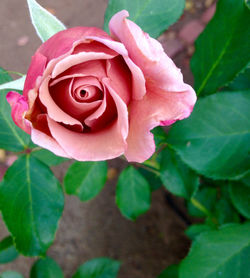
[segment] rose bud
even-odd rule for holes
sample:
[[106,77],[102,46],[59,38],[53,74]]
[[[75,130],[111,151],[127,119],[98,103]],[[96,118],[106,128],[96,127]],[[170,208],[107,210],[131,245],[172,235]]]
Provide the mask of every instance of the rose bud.
[[129,13],[124,10],[114,15],[110,21],[109,25],[111,36],[100,29],[92,27],[78,27],[67,29],[56,34],[40,46],[32,58],[25,82],[23,96],[13,91],[6,96],[12,108],[12,116],[15,123],[26,132],[31,134],[32,141],[36,144],[51,151],[57,155],[75,159],[81,161],[93,161],[111,159],[124,154],[128,161],[142,162],[148,159],[155,152],[155,145],[153,135],[150,130],[159,125],[169,125],[190,115],[196,100],[196,95],[192,87],[184,83],[182,74],[172,61],[164,52],[160,43],[141,30],[139,26],[127,19]]

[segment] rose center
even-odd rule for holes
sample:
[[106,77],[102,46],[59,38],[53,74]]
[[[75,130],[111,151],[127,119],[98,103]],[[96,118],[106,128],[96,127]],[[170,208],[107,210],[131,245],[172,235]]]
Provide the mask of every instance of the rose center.
[[83,97],[85,97],[87,93],[85,90],[81,90],[80,92],[80,96]]
[[77,88],[73,88],[76,90],[73,90],[73,95],[76,101],[81,102],[91,102],[102,99],[103,98],[103,94],[98,87],[94,86],[84,85],[85,86],[80,86]]

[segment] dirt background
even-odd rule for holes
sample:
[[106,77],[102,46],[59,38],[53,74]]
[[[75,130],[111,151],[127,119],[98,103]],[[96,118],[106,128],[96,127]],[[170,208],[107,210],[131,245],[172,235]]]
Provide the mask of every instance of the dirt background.
[[[165,191],[161,189],[152,194],[152,205],[150,211],[138,219],[135,223],[129,221],[122,217],[115,204],[115,190],[118,172],[126,165],[118,159],[109,162],[114,174],[110,179],[102,192],[93,200],[83,204],[75,196],[66,196],[64,214],[54,243],[48,251],[48,255],[55,259],[63,269],[66,278],[71,277],[79,265],[92,258],[105,256],[120,260],[122,265],[118,278],[154,278],[166,267],[171,264],[177,263],[187,254],[190,242],[184,234],[186,224],[166,201]],[[0,53],[1,61],[0,66],[8,70],[24,73],[27,71],[31,57],[40,43],[30,22],[26,0],[0,0]],[[205,13],[211,12],[212,0],[186,1],[186,10],[180,21],[163,34],[159,39],[168,53],[182,70],[186,82],[192,84],[193,80],[189,68],[189,60],[194,50],[193,41],[204,27],[207,21]],[[80,25],[102,27],[104,13],[108,0],[40,0],[39,3],[53,13],[69,27]],[[0,265],[0,272],[7,270],[14,270],[19,271],[27,278],[34,259],[21,256],[11,264]],[[64,173],[68,166],[67,163],[54,169],[58,178],[62,180]],[[0,218],[0,239],[9,234]],[[182,210],[183,206],[182,200],[176,200]],[[0,167],[4,167],[4,160]]]

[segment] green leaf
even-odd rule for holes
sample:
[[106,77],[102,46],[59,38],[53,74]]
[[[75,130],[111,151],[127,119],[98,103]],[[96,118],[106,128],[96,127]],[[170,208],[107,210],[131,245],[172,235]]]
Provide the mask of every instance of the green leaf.
[[23,278],[23,276],[21,274],[14,271],[6,271],[0,274],[0,278]]
[[18,256],[19,255],[15,248],[13,244],[13,240],[11,236],[9,236],[5,238],[0,242],[0,264],[2,264],[10,262],[16,259]]
[[140,174],[144,176],[144,177],[148,182],[150,186],[151,192],[156,190],[160,188],[162,186],[162,182],[158,173],[155,173],[150,171],[143,168],[138,168],[137,171],[139,171]]
[[33,151],[32,150],[31,155],[37,158],[41,161],[49,166],[57,165],[63,162],[69,160],[66,158],[57,156],[51,152],[45,149],[40,149],[42,150]]
[[166,143],[167,139],[167,135],[165,131],[164,131],[162,127],[158,126],[159,127],[156,127],[152,130],[150,131],[153,133],[154,137],[154,139],[156,146],[159,146],[161,144]]
[[145,213],[150,207],[151,200],[151,196],[150,187],[146,179],[145,179],[134,167],[130,166],[123,170],[119,177],[117,186],[116,195],[116,203],[120,210],[123,216],[131,220],[135,220],[138,216]]
[[[190,201],[187,206],[188,207],[188,211],[191,216],[200,217],[210,216],[211,212],[213,209],[216,202],[216,198],[217,192],[215,188],[210,187],[206,186],[207,187],[202,187],[195,193],[194,198],[191,199],[191,203]],[[204,208],[205,209],[200,209],[199,205],[195,207],[196,203],[194,200],[197,200]]]
[[21,253],[27,256],[33,256],[44,255],[46,251],[53,241],[58,225],[59,220],[62,214],[64,203],[64,198],[61,186],[53,174],[47,166],[32,156],[28,155],[19,157],[7,171],[0,186],[0,202],[3,219],[13,237],[17,250]]
[[192,240],[193,240],[199,235],[204,232],[210,231],[215,229],[211,226],[206,224],[194,224],[190,226],[185,230],[185,234]]
[[245,177],[241,179],[241,183],[242,181],[246,186],[250,187],[250,173],[248,173],[248,174],[244,176]]
[[[18,90],[22,91],[24,87],[24,84],[26,77],[25,75],[20,78],[16,80],[12,81],[11,79],[7,80],[6,83],[2,83],[0,82],[1,86],[0,84],[0,90],[9,89],[14,90]],[[0,76],[1,74],[1,67],[0,69]]]
[[248,90],[250,87],[250,64],[248,64],[248,66],[224,89],[226,90],[235,91],[244,90]]
[[106,182],[107,176],[107,163],[104,161],[97,162],[76,162],[72,164],[68,170],[64,179],[65,190],[67,194],[73,194],[79,197],[81,201],[87,201],[93,199],[101,191],[104,186]]
[[120,267],[120,262],[107,258],[96,258],[86,262],[86,263],[79,267],[79,268],[72,278],[116,278]]
[[175,264],[171,265],[164,270],[157,278],[178,278],[179,276],[179,266],[177,265],[173,265]]
[[245,0],[245,3],[248,8],[249,10],[250,8],[250,0]]
[[32,267],[30,274],[30,278],[63,278],[64,276],[62,271],[60,267],[52,258],[48,257],[45,257],[47,258],[37,260]]
[[233,206],[230,199],[228,188],[229,188],[227,183],[219,188],[219,195],[214,207],[213,214],[215,218],[216,218],[219,225],[225,224],[228,223],[236,223],[240,222],[240,220],[239,216]]
[[250,224],[249,222],[242,225],[230,225],[215,231],[210,231],[200,235],[194,242],[188,255],[180,264],[180,278],[214,278],[218,277],[223,278],[235,277],[240,278],[244,278],[249,277],[249,262],[248,258],[250,257],[250,238],[249,236]]
[[[11,114],[11,109],[6,99],[7,90],[3,90],[3,92],[0,88],[0,143],[0,148],[2,148],[11,151],[21,151],[27,147],[30,141],[30,136],[28,135],[18,127],[15,125],[12,119]],[[0,68],[0,84],[3,84],[7,82],[12,80],[8,73],[4,70],[5,69]]]
[[195,44],[196,50],[191,61],[191,66],[195,80],[195,88],[198,94],[208,94],[215,93],[217,89],[234,79],[239,72],[246,67],[250,59],[250,39],[250,11],[244,3],[244,0],[219,0],[217,6],[215,15],[201,35],[200,35]]
[[194,171],[184,164],[178,156],[174,151],[168,148],[163,150],[162,155],[162,159],[160,172],[160,176],[165,188],[175,195],[189,199],[194,195],[197,190],[199,186],[199,178]]
[[[11,81],[12,81],[12,79],[8,72],[9,71],[7,71],[0,67],[0,84],[5,84]],[[1,88],[0,86],[0,90],[2,90]]]
[[231,200],[232,200],[233,204],[238,211],[245,217],[249,219],[250,219],[250,186],[244,183],[244,181],[238,181],[240,182],[231,183],[229,188]]
[[35,0],[27,0],[28,5],[30,13],[32,23],[37,33],[37,34],[43,42],[47,40],[51,37],[58,32],[66,29],[66,28],[62,22],[58,20],[55,16],[50,13],[45,9],[38,4]]
[[205,97],[198,101],[191,116],[187,119],[177,123],[173,126],[168,134],[168,142],[177,152],[185,163],[198,172],[208,177],[216,179],[238,179],[245,175],[250,168],[250,158],[249,156],[250,146],[249,142],[250,138],[250,91],[242,91],[237,92],[225,92]]
[[129,19],[139,25],[145,32],[149,33],[151,37],[157,38],[163,32],[180,17],[183,11],[185,4],[185,0],[174,0],[176,1],[168,0],[149,0],[145,1],[137,0],[130,1],[116,0],[109,0],[108,6],[106,10],[104,22],[104,30],[108,32],[108,25],[109,21],[114,14],[124,9],[128,11],[130,15]]

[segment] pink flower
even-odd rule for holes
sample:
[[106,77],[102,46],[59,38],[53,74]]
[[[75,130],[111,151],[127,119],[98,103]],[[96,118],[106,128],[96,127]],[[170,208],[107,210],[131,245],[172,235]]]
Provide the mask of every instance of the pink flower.
[[109,24],[111,36],[98,28],[84,27],[77,27],[62,31],[56,34],[39,47],[32,59],[25,83],[23,96],[11,91],[7,97],[12,109],[12,116],[16,124],[31,135],[33,142],[59,155],[82,161],[91,161],[111,159],[124,154],[128,161],[143,162],[153,154],[155,149],[154,139],[150,130],[159,125],[169,125],[190,115],[196,100],[195,92],[190,86],[184,83],[181,72],[164,52],[160,43],[145,33],[134,23],[127,19],[129,13],[124,10],[114,15]]

